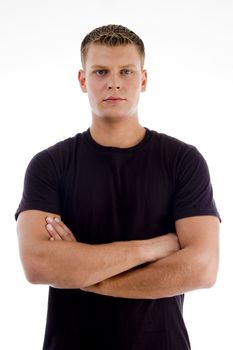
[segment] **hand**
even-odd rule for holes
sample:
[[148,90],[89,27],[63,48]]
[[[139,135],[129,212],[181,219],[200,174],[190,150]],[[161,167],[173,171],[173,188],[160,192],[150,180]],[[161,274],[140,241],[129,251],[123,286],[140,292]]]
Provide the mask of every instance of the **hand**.
[[46,223],[46,228],[50,236],[49,240],[54,241],[54,240],[59,241],[59,240],[72,241],[77,241],[75,237],[68,227],[57,217],[54,218],[48,217],[46,219],[47,225]]

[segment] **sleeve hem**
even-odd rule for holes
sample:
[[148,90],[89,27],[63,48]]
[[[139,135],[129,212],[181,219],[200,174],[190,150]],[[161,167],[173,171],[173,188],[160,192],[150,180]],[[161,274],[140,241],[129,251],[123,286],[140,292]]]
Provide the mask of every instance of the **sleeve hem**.
[[25,206],[21,208],[18,209],[15,214],[15,220],[17,221],[19,214],[24,211],[31,210],[38,210],[53,213],[57,215],[61,215],[61,214],[60,210],[50,207],[45,207],[44,205],[34,204],[36,205],[31,205]]
[[193,211],[182,211],[178,213],[174,216],[174,220],[176,221],[183,218],[198,216],[214,216],[218,218],[221,224],[222,220],[219,214],[216,210],[211,210],[205,209],[207,210]]

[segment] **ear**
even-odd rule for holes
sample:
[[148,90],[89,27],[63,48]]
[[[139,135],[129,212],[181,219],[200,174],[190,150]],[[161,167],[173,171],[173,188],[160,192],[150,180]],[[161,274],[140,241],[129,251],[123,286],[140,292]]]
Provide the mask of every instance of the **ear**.
[[142,72],[142,77],[141,88],[141,92],[144,92],[146,90],[147,82],[147,72],[148,71],[144,70]]
[[83,92],[87,92],[86,81],[85,75],[85,71],[80,69],[78,73],[78,78],[81,89]]

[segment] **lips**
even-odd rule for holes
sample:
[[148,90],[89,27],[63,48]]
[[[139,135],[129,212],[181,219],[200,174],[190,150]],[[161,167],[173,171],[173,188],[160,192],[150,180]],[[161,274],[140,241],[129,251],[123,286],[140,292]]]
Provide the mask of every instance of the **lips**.
[[122,98],[117,96],[110,96],[105,99],[103,100],[106,101],[119,101],[126,100]]

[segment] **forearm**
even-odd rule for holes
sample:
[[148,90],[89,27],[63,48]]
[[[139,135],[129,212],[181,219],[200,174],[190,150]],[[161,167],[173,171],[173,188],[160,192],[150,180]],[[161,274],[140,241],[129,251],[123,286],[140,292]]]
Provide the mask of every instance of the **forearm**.
[[40,247],[31,255],[32,262],[29,265],[34,267],[31,275],[32,283],[49,284],[58,288],[79,288],[94,284],[130,269],[146,262],[150,260],[149,256],[145,251],[143,245],[140,241],[120,242],[116,242],[108,244],[93,245],[85,244],[78,242],[56,241],[47,241],[40,243]]
[[[17,228],[19,236],[20,253],[25,272],[28,279],[31,283],[48,284],[58,288],[83,288],[95,284],[145,263],[154,261],[170,254],[179,248],[179,243],[176,235],[172,234],[145,240],[138,240],[123,242],[115,242],[107,244],[90,245],[78,242],[70,230],[62,221],[57,218],[45,217],[47,213],[38,211],[27,211],[20,214],[18,221]],[[46,229],[42,229],[45,219],[49,223],[45,225]]]
[[185,248],[167,257],[160,260],[113,277],[96,285],[87,288],[87,291],[109,296],[127,298],[153,299],[169,297],[187,292],[196,289],[208,287],[212,284],[208,282],[207,262],[189,248]]

